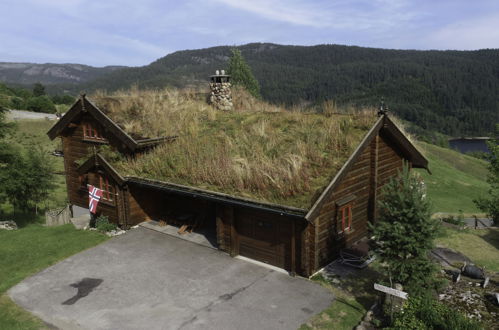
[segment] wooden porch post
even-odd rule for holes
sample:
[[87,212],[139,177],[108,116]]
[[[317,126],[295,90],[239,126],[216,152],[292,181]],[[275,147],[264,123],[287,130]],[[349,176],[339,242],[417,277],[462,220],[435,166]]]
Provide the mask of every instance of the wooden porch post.
[[291,248],[291,275],[294,276],[296,275],[296,227],[295,220],[292,220],[292,225]]

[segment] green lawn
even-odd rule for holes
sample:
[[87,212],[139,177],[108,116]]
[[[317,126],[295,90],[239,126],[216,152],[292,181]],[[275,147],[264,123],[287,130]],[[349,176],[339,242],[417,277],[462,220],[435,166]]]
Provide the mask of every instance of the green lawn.
[[81,251],[94,246],[106,240],[107,236],[97,232],[77,230],[71,224],[55,227],[45,227],[38,224],[30,224],[25,227],[15,231],[0,230],[0,329],[36,329],[42,327],[42,322],[35,318],[15,305],[5,294],[8,289],[27,277],[36,273],[61,260]]
[[473,203],[473,199],[487,194],[488,186],[486,179],[488,171],[486,162],[470,156],[464,155],[452,150],[420,142],[416,144],[429,161],[429,166],[432,173],[431,175],[424,170],[416,170],[421,174],[425,181],[427,188],[428,196],[431,200],[433,204],[433,212],[439,212],[458,213],[460,209],[466,214],[482,213]]
[[478,229],[480,230],[468,229],[462,230],[444,227],[442,235],[436,239],[436,244],[444,246],[453,249],[462,253],[471,259],[474,263],[491,271],[499,272],[499,229]]

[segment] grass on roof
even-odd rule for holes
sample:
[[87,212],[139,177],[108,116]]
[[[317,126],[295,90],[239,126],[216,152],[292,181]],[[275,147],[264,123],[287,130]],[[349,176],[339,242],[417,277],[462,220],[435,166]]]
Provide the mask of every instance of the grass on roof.
[[90,98],[115,121],[120,123],[128,131],[143,136],[178,135],[173,143],[166,143],[135,159],[116,160],[112,163],[121,174],[187,185],[253,199],[302,208],[310,208],[312,199],[321,192],[341,167],[376,120],[375,110],[349,110],[348,114],[323,114],[289,111],[252,98],[245,92],[237,89],[233,91],[235,111],[225,112],[214,109],[196,95],[175,90],[143,91],[133,89],[109,95],[98,94]]

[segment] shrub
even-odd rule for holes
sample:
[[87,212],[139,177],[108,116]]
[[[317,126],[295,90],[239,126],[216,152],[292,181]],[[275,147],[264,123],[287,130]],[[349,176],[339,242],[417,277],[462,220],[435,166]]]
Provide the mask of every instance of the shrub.
[[395,314],[394,323],[392,329],[408,330],[413,329],[430,329],[453,330],[469,330],[482,329],[480,324],[467,318],[462,314],[456,310],[449,307],[437,301],[429,296],[423,296],[421,297],[410,297],[402,311]]
[[31,111],[38,112],[55,113],[56,109],[54,105],[49,97],[45,95],[41,96],[33,97],[29,99],[28,100],[26,106],[27,109]]
[[110,223],[107,216],[100,215],[96,220],[96,229],[103,232],[107,232],[113,230],[114,230],[118,227],[113,223]]

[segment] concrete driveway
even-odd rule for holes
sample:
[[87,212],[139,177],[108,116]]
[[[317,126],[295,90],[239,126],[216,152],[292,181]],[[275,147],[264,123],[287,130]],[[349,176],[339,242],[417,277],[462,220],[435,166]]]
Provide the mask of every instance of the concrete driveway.
[[136,228],[124,235],[112,239],[98,246],[75,255],[25,280],[9,290],[8,294],[18,304],[50,324],[63,329],[295,329],[331,304],[333,297],[330,292],[316,284],[301,278],[294,278],[282,273],[241,260],[234,259],[221,252],[143,228]]

